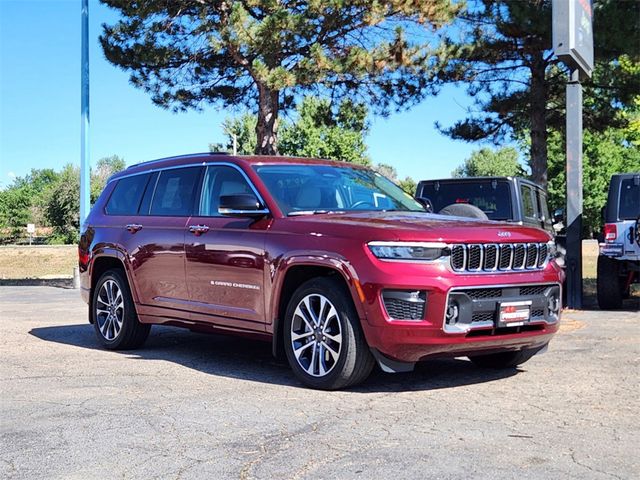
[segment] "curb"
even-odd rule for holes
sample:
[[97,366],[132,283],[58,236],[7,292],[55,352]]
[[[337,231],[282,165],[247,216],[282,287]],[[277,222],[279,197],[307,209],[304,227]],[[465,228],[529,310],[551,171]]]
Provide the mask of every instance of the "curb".
[[0,279],[0,286],[43,286],[63,288],[73,289],[73,278],[53,278],[49,279],[27,278],[25,279]]

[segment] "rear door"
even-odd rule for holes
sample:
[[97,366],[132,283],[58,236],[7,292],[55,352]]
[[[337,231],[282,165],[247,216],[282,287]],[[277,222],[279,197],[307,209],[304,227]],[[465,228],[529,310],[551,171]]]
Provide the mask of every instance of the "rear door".
[[[185,227],[194,208],[203,167],[198,166],[168,169],[153,174],[142,200],[139,215],[129,224],[128,239],[126,246],[132,266],[133,276],[140,302],[144,305],[156,307],[176,309],[187,309],[189,299],[185,276],[185,254],[184,247]],[[145,311],[148,315],[153,315],[153,311]]]
[[270,223],[269,219],[240,218],[223,216],[218,213],[219,196],[251,193],[259,196],[244,173],[236,165],[214,165],[207,166],[202,185],[202,192],[196,213],[185,228],[186,274],[190,297],[190,310],[200,315],[192,318],[234,328],[265,331],[264,281],[265,275],[265,233]]

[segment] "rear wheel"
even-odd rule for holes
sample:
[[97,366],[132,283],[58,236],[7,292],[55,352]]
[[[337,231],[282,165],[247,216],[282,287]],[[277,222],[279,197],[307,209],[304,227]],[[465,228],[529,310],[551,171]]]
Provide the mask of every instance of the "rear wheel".
[[106,272],[101,276],[96,285],[93,294],[91,306],[93,322],[98,340],[105,348],[116,350],[134,349],[142,345],[148,336],[151,325],[139,323],[128,283],[122,271],[114,269]]
[[528,361],[545,346],[531,349],[524,349],[519,351],[507,352],[486,355],[470,356],[469,358],[474,364],[480,367],[498,369],[509,368],[513,368]]
[[625,286],[623,282],[623,278],[620,274],[620,262],[616,260],[603,255],[598,256],[597,271],[597,298],[600,309],[607,310],[618,309],[622,307],[624,290]]
[[348,293],[342,283],[328,276],[307,281],[296,290],[288,305],[284,321],[284,347],[288,362],[297,378],[310,387],[325,390],[333,390],[348,387],[364,381],[369,375],[374,365],[374,360],[365,341],[354,305]]

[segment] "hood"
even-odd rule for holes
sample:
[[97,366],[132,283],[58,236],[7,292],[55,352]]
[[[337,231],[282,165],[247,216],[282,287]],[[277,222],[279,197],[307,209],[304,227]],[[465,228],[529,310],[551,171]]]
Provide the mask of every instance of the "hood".
[[544,230],[511,223],[471,219],[466,217],[457,217],[417,212],[369,212],[355,212],[322,214],[308,216],[288,217],[290,221],[295,222],[307,232],[314,232],[326,235],[349,237],[357,236],[366,241],[380,240],[385,241],[436,241],[450,243],[497,243],[520,242],[548,242],[552,237]]

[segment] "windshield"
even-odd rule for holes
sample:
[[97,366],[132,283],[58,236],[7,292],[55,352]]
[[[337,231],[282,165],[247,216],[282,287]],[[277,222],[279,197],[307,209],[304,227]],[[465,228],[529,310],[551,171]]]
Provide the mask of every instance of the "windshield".
[[392,210],[425,212],[424,208],[409,195],[385,177],[373,171],[359,168],[324,165],[260,165],[254,167],[257,173],[274,198],[285,215],[297,215],[341,211],[387,211]]
[[626,179],[621,182],[619,211],[619,220],[634,220],[640,216],[640,185],[635,184],[632,178]]
[[449,205],[459,203],[471,204],[479,208],[492,220],[513,220],[512,212],[511,197],[508,182],[495,180],[481,180],[477,181],[466,181],[457,183],[441,182],[437,181],[424,183],[421,196],[430,199],[436,213]]

